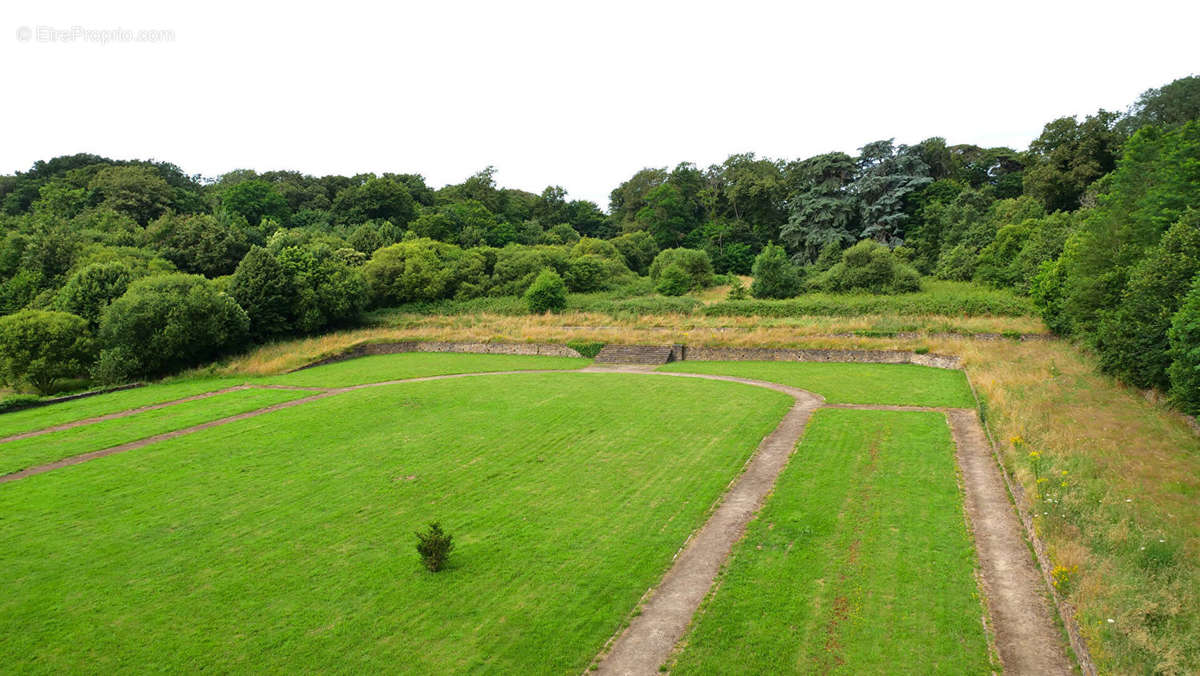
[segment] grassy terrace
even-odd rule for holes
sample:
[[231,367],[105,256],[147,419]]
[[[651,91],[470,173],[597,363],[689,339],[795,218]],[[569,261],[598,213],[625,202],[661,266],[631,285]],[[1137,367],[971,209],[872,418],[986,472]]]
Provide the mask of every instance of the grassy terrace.
[[498,371],[574,369],[583,368],[590,363],[589,359],[538,356],[438,353],[409,353],[398,355],[380,355],[347,360],[283,375],[264,378],[255,382],[300,386],[335,387],[438,375]]
[[25,468],[138,440],[229,416],[312,395],[310,391],[251,389],[227,392],[204,399],[186,402],[129,416],[76,427],[0,444],[0,475],[14,472]]
[[[602,374],[526,374],[382,386],[348,393],[0,486],[0,662],[20,671],[361,671],[555,673],[582,671],[640,597],[664,573],[677,549],[792,402],[783,394],[729,383]],[[457,537],[450,570],[433,576],[419,567],[411,532],[437,518]]]
[[984,613],[974,577],[974,553],[965,525],[950,435],[941,413],[824,410],[817,412],[768,503],[749,528],[687,638],[672,673],[687,674],[835,673],[858,674],[921,673],[980,674],[992,671],[981,619]]
[[[748,317],[711,318],[668,314],[616,318],[594,314],[570,313],[561,315],[512,317],[485,314],[451,317],[406,315],[390,328],[363,329],[269,346],[205,372],[215,376],[272,373],[363,340],[435,340],[565,342],[569,340],[661,344],[674,342],[721,347],[779,347],[929,351],[960,356],[986,410],[986,418],[1006,464],[1026,490],[1026,507],[1039,514],[1038,528],[1054,563],[1068,572],[1068,583],[1060,587],[1074,606],[1092,655],[1104,672],[1196,673],[1200,668],[1200,460],[1200,440],[1178,414],[1099,373],[1093,356],[1064,341],[989,341],[938,334],[950,325],[966,332],[1008,330],[1036,333],[1041,321],[1031,318],[945,317],[921,315],[851,318],[804,317],[775,319]],[[918,337],[827,335],[831,332],[871,329],[884,319],[888,326],[918,330]],[[1038,471],[1061,476],[1065,469],[1067,483],[1038,498],[1033,451],[1040,452]]]
[[121,391],[28,409],[0,414],[0,438],[66,423],[174,400],[239,385],[245,382],[245,378],[199,378]]
[[784,362],[720,362],[685,361],[671,363],[657,369],[661,371],[726,375],[781,383],[820,394],[830,403],[885,404],[970,408],[974,406],[973,398],[962,372],[909,364],[883,364]]

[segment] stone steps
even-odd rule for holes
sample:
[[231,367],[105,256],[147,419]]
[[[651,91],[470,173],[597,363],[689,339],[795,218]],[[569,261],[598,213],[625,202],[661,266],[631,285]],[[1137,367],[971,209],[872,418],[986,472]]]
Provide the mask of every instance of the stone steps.
[[604,346],[595,358],[594,363],[607,364],[623,364],[656,365],[664,364],[672,360],[673,346],[628,345],[618,345],[610,344]]

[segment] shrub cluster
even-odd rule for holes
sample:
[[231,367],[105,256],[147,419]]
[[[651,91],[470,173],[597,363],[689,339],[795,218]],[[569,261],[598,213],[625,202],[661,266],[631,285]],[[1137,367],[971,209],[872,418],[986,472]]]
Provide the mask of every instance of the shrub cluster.
[[[654,259],[649,269],[649,275],[656,283],[656,288],[665,295],[681,295],[691,290],[706,288],[714,283],[714,275],[712,263],[707,252],[702,250],[682,248],[662,250]],[[664,274],[671,280],[666,287],[669,291],[676,291],[679,286],[686,284],[686,289],[677,293],[668,293],[662,290]]]
[[814,286],[825,291],[836,292],[862,291],[879,294],[898,294],[915,292],[920,289],[920,276],[914,268],[898,261],[892,250],[887,246],[871,240],[863,240],[842,252],[841,260],[814,280]]

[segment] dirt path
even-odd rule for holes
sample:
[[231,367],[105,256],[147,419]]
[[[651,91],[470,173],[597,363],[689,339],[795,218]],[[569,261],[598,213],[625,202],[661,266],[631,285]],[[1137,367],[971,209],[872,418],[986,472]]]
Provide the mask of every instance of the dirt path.
[[[719,507],[686,545],[662,580],[627,627],[616,639],[598,664],[598,674],[652,674],[668,661],[735,544],[742,536],[748,523],[759,510],[786,464],[811,415],[823,402],[818,396],[802,390],[772,383],[729,377],[676,373],[654,373],[660,375],[728,381],[756,385],[788,394],[795,399],[795,403],[772,433],[761,442],[743,473],[723,497]],[[588,372],[646,373],[640,369],[606,368],[588,368]]]
[[1054,612],[1015,513],[990,446],[975,411],[966,409],[950,409],[946,414],[957,449],[956,456],[964,482],[965,508],[973,530],[981,576],[998,652],[1007,674],[1067,675],[1074,671],[1063,647]]
[[[965,508],[973,530],[983,587],[998,652],[1007,674],[1069,674],[1073,672],[1062,645],[1052,609],[1005,488],[997,464],[974,410],[890,405],[826,404],[819,395],[771,382],[728,376],[653,371],[643,367],[591,367],[579,370],[532,370],[438,375],[326,389],[277,386],[282,388],[318,391],[313,395],[0,476],[1,484],[208,429],[355,390],[406,383],[484,376],[542,373],[622,373],[726,381],[767,388],[793,396],[795,403],[777,427],[759,446],[746,467],[707,522],[690,538],[638,614],[597,659],[600,674],[655,674],[666,664],[735,544],[761,506],[785,466],[811,414],[822,406],[852,409],[943,412],[947,417],[957,449],[956,457],[964,482]],[[250,387],[245,385],[49,428],[5,439],[23,438],[115,418]]]

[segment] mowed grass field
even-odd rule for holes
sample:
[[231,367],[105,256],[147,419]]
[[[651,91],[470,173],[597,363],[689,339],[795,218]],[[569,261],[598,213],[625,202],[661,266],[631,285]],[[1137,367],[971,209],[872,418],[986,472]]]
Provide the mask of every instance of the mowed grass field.
[[381,355],[364,357],[325,365],[278,376],[265,377],[254,382],[300,386],[335,387],[439,375],[518,370],[559,370],[583,368],[591,363],[591,359],[541,356],[446,353],[406,353],[397,355]]
[[747,361],[743,362],[689,361],[668,363],[656,370],[724,375],[781,383],[820,394],[829,403],[873,404],[973,408],[975,404],[964,374],[960,371],[909,364],[829,363],[805,362]]
[[[0,664],[20,672],[270,671],[580,673],[648,588],[658,582],[676,552],[792,402],[780,393],[731,383],[609,374],[566,373],[493,376],[380,386],[345,393],[0,486]],[[449,570],[433,575],[419,565],[412,532],[438,519],[457,541]],[[348,371],[374,363],[364,360],[337,365]]]
[[956,480],[953,443],[942,413],[818,410],[765,507],[747,531],[689,633],[672,672],[680,674],[748,674],[811,673],[880,674],[906,673],[981,674],[993,672],[982,622],[984,610],[974,578],[975,558],[964,520],[961,496]]
[[11,473],[29,467],[126,443],[288,401],[314,395],[312,391],[266,389],[236,390],[122,417],[60,430],[37,436],[0,443],[0,475]]
[[107,448],[312,395],[315,391],[258,389],[232,391],[190,401],[180,400],[245,384],[330,388],[436,375],[504,371],[578,369],[590,363],[590,359],[513,355],[409,353],[361,358],[268,378],[207,378],[158,384],[0,415],[0,439],[24,433],[149,406],[167,404],[161,408],[22,439],[0,442],[0,475],[73,456]]
[[184,398],[231,387],[244,383],[244,378],[202,378],[137,388],[0,414],[0,438],[75,421]]

